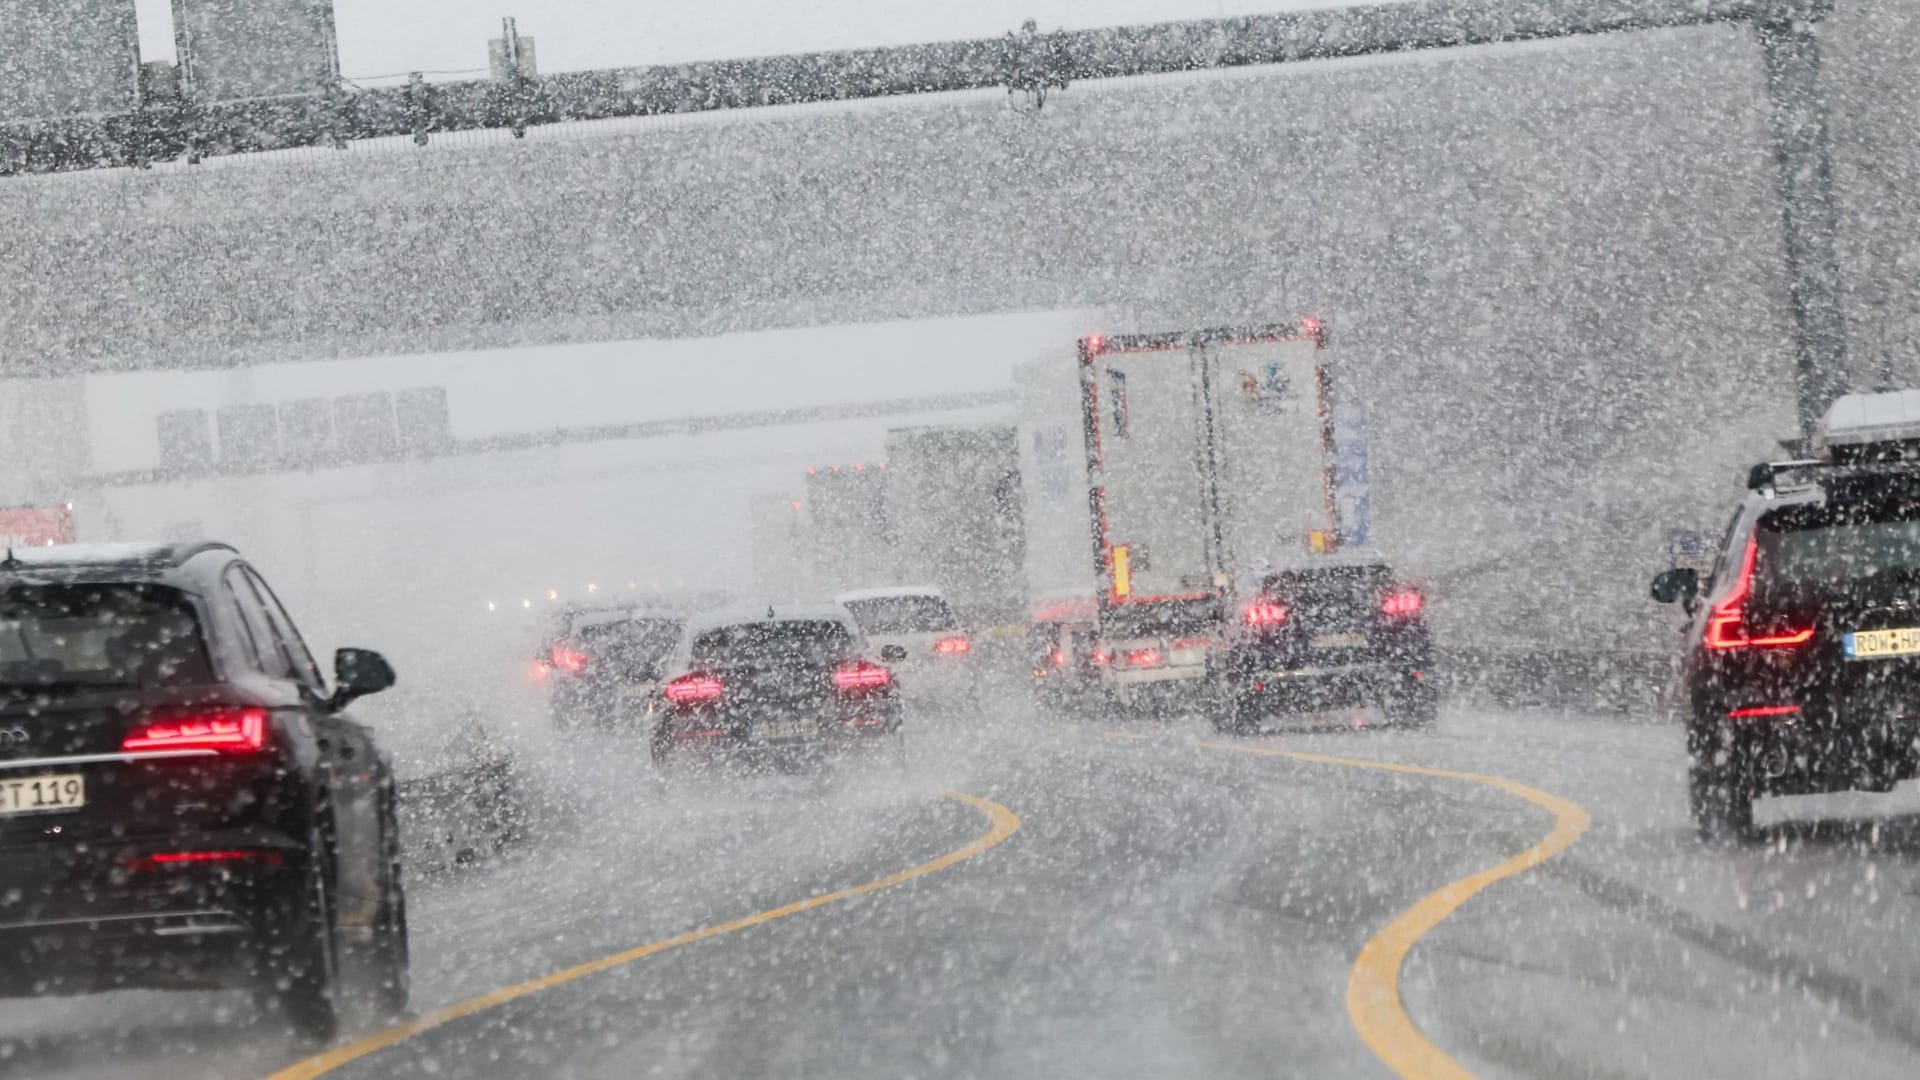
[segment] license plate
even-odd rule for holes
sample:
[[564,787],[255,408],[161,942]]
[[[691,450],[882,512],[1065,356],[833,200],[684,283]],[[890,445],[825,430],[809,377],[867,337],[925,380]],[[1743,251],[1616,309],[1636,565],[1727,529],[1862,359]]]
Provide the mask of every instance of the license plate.
[[1311,640],[1312,647],[1318,649],[1341,648],[1363,648],[1368,644],[1367,635],[1362,632],[1315,633]]
[[629,702],[645,700],[650,694],[653,689],[653,684],[629,684],[622,687],[621,694],[622,699]]
[[1920,654],[1920,627],[1849,632],[1843,635],[1843,652],[1848,659],[1873,659]]
[[755,724],[752,730],[753,737],[756,741],[804,738],[817,734],[819,725],[809,720],[780,720]]
[[84,807],[86,801],[84,778],[76,773],[38,776],[0,781],[0,815],[26,814],[72,810]]

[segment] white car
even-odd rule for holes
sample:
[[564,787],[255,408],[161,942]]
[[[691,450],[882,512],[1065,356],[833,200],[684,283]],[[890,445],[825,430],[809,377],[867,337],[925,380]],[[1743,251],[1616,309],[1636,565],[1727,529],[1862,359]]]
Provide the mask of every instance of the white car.
[[876,650],[897,646],[905,655],[891,662],[904,695],[910,700],[966,707],[971,703],[975,688],[974,643],[939,589],[928,586],[902,586],[848,591],[835,596],[835,601],[848,610]]

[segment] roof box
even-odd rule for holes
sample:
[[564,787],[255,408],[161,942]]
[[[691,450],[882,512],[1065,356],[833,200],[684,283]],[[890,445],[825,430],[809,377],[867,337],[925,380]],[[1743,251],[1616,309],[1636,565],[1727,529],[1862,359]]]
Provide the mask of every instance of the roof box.
[[1920,388],[1878,393],[1844,395],[1833,402],[1812,441],[1816,459],[1836,463],[1871,461],[1908,461],[1920,459]]

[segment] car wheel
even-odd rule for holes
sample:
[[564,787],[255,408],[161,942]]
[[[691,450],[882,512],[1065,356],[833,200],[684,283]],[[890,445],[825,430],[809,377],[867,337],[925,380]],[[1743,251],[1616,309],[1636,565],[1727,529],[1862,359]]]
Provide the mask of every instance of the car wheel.
[[1711,841],[1735,841],[1747,839],[1752,835],[1754,797],[1749,784],[1735,770],[1695,761],[1689,769],[1689,791],[1692,816],[1701,838]]
[[309,839],[309,849],[300,883],[286,899],[280,915],[268,932],[264,996],[299,1034],[322,1041],[335,1037],[339,1027],[339,937],[334,917],[330,880],[327,872],[328,846],[321,831],[316,828]]

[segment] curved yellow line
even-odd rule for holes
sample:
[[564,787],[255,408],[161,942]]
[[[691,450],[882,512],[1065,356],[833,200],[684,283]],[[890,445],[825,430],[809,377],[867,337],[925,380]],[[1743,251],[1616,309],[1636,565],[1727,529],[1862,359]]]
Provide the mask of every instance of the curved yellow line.
[[914,880],[984,853],[1012,836],[1023,826],[1018,816],[997,802],[956,791],[942,791],[942,796],[965,804],[987,815],[990,830],[970,843],[921,864],[887,876],[646,944],[450,1005],[299,1062],[270,1074],[265,1080],[312,1080],[343,1066],[445,1024],[551,988],[682,946],[755,926]]
[[1474,1080],[1473,1075],[1419,1031],[1405,1011],[1399,987],[1401,969],[1412,946],[1472,897],[1493,883],[1521,873],[1566,850],[1590,827],[1590,817],[1582,807],[1566,799],[1502,777],[1421,766],[1338,757],[1266,747],[1203,743],[1209,749],[1243,752],[1307,762],[1473,782],[1501,790],[1550,811],[1556,822],[1545,838],[1504,862],[1453,882],[1419,900],[1365,943],[1350,969],[1346,998],[1349,1017],[1361,1039],[1388,1068],[1405,1080]]

